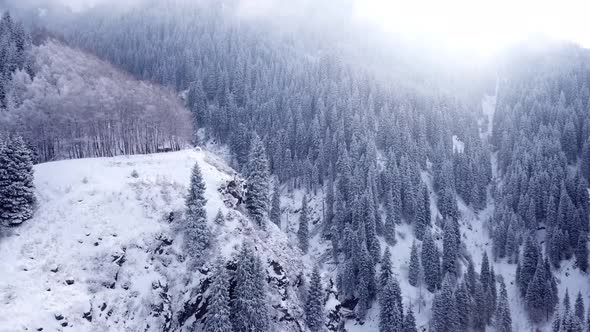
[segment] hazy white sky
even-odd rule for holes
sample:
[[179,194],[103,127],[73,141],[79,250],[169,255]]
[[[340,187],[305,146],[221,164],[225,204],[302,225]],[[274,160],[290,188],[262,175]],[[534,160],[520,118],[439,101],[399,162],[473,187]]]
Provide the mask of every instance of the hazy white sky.
[[358,15],[379,23],[388,30],[432,37],[451,47],[455,47],[474,50],[485,55],[531,35],[544,35],[548,37],[573,41],[590,48],[590,0],[390,0],[357,0],[356,5]]
[[[590,0],[354,0],[356,14],[361,18],[367,19],[393,32],[400,32],[409,37],[421,37],[434,38],[450,48],[462,49],[488,55],[501,48],[531,35],[543,35],[554,38],[574,41],[590,49]],[[45,0],[66,2],[77,10],[100,2],[113,1],[119,4],[141,0]],[[257,7],[289,6],[289,0],[244,0],[244,2]]]

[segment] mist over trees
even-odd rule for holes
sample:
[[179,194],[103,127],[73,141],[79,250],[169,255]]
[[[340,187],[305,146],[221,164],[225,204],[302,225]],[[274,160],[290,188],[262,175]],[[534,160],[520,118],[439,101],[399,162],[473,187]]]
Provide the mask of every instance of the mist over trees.
[[[8,131],[20,133],[40,161],[176,150],[191,142],[197,145],[213,142],[228,145],[232,165],[246,178],[244,210],[261,232],[281,223],[281,194],[302,190],[304,197],[298,212],[296,241],[303,254],[309,253],[314,235],[329,243],[329,256],[335,266],[332,295],[341,303],[353,303],[350,314],[363,324],[376,303],[381,331],[416,331],[412,300],[404,302],[400,280],[407,278],[408,284],[432,297],[428,326],[434,331],[482,331],[492,326],[499,331],[512,331],[514,318],[510,308],[514,301],[522,304],[531,323],[541,325],[553,320],[554,331],[572,331],[583,325],[584,303],[576,299],[575,309],[561,309],[556,275],[565,260],[575,261],[573,268],[588,271],[590,148],[590,55],[580,48],[557,44],[555,52],[516,50],[500,59],[496,108],[492,118],[482,115],[483,93],[492,93],[492,77],[458,78],[456,85],[447,86],[451,75],[433,70],[427,81],[415,66],[404,66],[406,54],[376,63],[393,65],[385,74],[372,66],[354,63],[360,59],[378,59],[392,51],[365,51],[353,35],[351,44],[341,45],[335,35],[313,36],[304,28],[269,29],[277,23],[238,15],[235,2],[197,2],[151,2],[128,11],[105,12],[102,6],[79,14],[54,28],[66,43],[94,54],[129,72],[129,77],[100,60],[51,40],[37,47],[25,46],[22,52],[35,60],[32,68],[27,57],[11,50],[12,65],[3,70],[4,113],[0,114],[0,124]],[[266,301],[266,283],[262,264],[250,245],[244,244],[237,258],[237,270],[229,290],[222,261],[215,268],[214,290],[223,300],[214,302],[212,309],[220,314],[206,323],[209,330],[264,331],[272,325]],[[195,165],[187,206],[186,254],[197,259],[208,245],[203,178]],[[302,316],[310,331],[321,331],[325,322],[321,271],[313,269]],[[492,239],[489,249],[469,253],[464,230],[470,228],[471,216],[482,217]],[[406,273],[393,270],[392,249],[412,242]],[[311,219],[314,200],[325,202],[319,226]],[[514,280],[495,272],[497,261],[515,270]],[[6,40],[18,40],[19,28],[10,33]],[[480,263],[474,264],[472,255],[481,255]],[[521,299],[509,299],[508,289]],[[461,93],[457,87],[474,85]],[[399,53],[412,53],[400,46]]]

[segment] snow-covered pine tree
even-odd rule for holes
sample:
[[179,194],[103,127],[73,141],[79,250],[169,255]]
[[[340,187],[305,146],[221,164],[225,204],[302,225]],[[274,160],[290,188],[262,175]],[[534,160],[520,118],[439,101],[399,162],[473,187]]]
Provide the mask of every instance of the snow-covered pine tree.
[[185,250],[188,256],[194,259],[199,259],[209,244],[210,238],[210,231],[207,222],[207,217],[205,207],[206,202],[205,195],[205,185],[199,165],[196,162],[192,171],[189,191],[186,200],[186,206],[187,208],[185,216],[184,233],[184,244]]
[[381,292],[393,277],[392,274],[392,269],[391,254],[388,246],[387,246],[382,257],[381,262],[379,277],[379,289]]
[[420,284],[421,269],[420,260],[417,247],[415,240],[412,244],[411,250],[408,279],[410,285],[416,287]]
[[412,308],[412,306],[410,305],[405,316],[404,315],[404,320],[402,330],[402,332],[418,332],[415,317]]
[[418,203],[416,215],[416,222],[414,228],[414,232],[417,239],[422,240],[425,232],[430,226],[431,221],[430,206],[430,198],[428,190],[426,184],[422,183],[420,194],[419,192],[420,199],[418,199]]
[[457,331],[468,331],[470,321],[471,311],[471,301],[468,289],[466,283],[462,282],[457,289],[454,295],[457,308]]
[[280,187],[278,179],[274,181],[274,187],[272,199],[271,203],[270,220],[275,224],[280,227],[281,218],[280,197]]
[[385,201],[386,199],[386,217],[384,225],[384,236],[387,244],[392,245],[396,245],[396,225],[400,221],[396,220],[398,213],[394,210],[396,210],[395,204],[393,196],[393,189],[386,190]]
[[548,284],[547,285],[545,266],[542,260],[539,259],[535,273],[532,279],[529,283],[526,294],[525,299],[526,308],[530,318],[534,322],[539,322],[549,317],[549,311],[547,307],[546,297],[549,293]]
[[443,246],[442,269],[442,274],[450,273],[455,276],[457,271],[456,263],[459,249],[458,247],[459,239],[457,239],[455,231],[452,224],[454,222],[451,220],[446,220],[444,225]]
[[426,287],[430,292],[434,292],[439,286],[441,281],[440,262],[440,257],[439,252],[434,241],[430,232],[426,232],[423,243],[422,248],[421,256],[421,261],[424,273],[424,280]]
[[539,260],[540,253],[536,242],[533,236],[529,235],[526,240],[523,251],[522,263],[520,264],[520,268],[517,283],[519,287],[521,295],[524,297],[527,291],[529,282],[533,279]]
[[321,282],[321,278],[319,268],[315,266],[312,273],[305,305],[305,321],[307,326],[311,332],[319,332],[324,330],[324,294]]
[[506,287],[504,281],[500,278],[500,294],[496,310],[495,321],[495,325],[498,332],[512,332],[512,322],[510,310],[508,297]]
[[367,248],[372,258],[374,263],[376,263],[380,260],[381,250],[379,241],[377,237],[374,201],[372,198],[371,190],[368,190],[365,194],[362,205],[363,209],[363,218],[365,225],[365,232],[366,236]]
[[365,246],[361,247],[358,259],[358,282],[355,289],[359,299],[356,309],[358,317],[363,321],[366,316],[367,312],[371,307],[371,303],[375,295],[376,290],[375,275],[375,270],[372,259]]
[[20,136],[14,136],[12,137],[0,137],[0,223],[6,226],[20,224],[33,216],[33,210],[35,202],[33,176],[33,165],[30,151],[23,140]]
[[247,174],[246,195],[245,201],[246,207],[250,215],[259,227],[264,228],[268,212],[269,178],[269,167],[266,152],[263,144],[258,135],[254,134],[252,140],[246,170]]
[[225,218],[221,209],[219,209],[215,217],[214,222],[215,224],[219,225],[223,225],[225,222]]
[[402,330],[403,322],[403,309],[399,300],[395,283],[395,279],[391,279],[380,294],[379,303],[380,303],[379,326],[380,332],[397,332]]
[[453,295],[450,277],[448,274],[444,280],[440,291],[435,294],[432,306],[432,331],[439,332],[455,332],[457,324],[457,310]]
[[302,200],[302,203],[299,218],[299,226],[297,234],[298,242],[299,246],[303,253],[307,253],[309,246],[309,226],[308,213],[307,198],[305,195]]
[[585,310],[583,298],[581,292],[578,292],[574,307],[575,316],[577,317],[580,322],[584,321]]
[[259,257],[257,257],[253,251],[251,244],[245,242],[237,258],[237,268],[235,274],[235,286],[233,292],[233,299],[231,309],[231,318],[233,327],[235,332],[264,332],[269,331],[271,324],[269,311],[267,307],[266,275]]
[[221,256],[216,261],[213,273],[213,280],[210,287],[209,294],[208,311],[203,328],[203,332],[232,332],[232,325],[230,317],[230,306],[229,283],[229,276],[226,270],[225,262]]
[[588,259],[587,236],[585,232],[581,232],[576,246],[575,252],[576,260],[576,264],[581,271],[586,272],[588,268]]

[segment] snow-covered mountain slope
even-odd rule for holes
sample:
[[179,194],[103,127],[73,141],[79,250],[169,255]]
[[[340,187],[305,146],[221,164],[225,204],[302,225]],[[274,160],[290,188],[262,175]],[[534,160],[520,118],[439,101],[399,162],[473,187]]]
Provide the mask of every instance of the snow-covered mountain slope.
[[[179,214],[183,209],[191,169],[198,160],[206,183],[207,213],[215,239],[208,254],[212,261],[214,256],[221,254],[229,258],[246,238],[253,243],[259,255],[267,263],[271,312],[277,319],[284,318],[280,330],[288,331],[297,324],[301,315],[297,292],[291,287],[300,272],[305,270],[300,259],[300,251],[292,246],[285,235],[273,224],[264,232],[252,226],[239,207],[235,208],[218,189],[234,177],[233,170],[212,153],[198,150],[185,150],[180,152],[139,156],[72,160],[40,164],[35,167],[35,181],[39,206],[34,218],[20,227],[11,229],[7,237],[0,239],[0,331],[7,332],[30,330],[57,331],[184,331],[196,318],[202,318],[208,263],[197,272],[188,267],[181,250],[181,237],[177,229]],[[211,222],[220,208],[226,218],[224,225],[216,225]]]

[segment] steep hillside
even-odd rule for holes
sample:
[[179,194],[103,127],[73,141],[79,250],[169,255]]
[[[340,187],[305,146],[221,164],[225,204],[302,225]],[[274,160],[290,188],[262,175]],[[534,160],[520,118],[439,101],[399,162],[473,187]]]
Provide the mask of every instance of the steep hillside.
[[[230,259],[245,238],[251,242],[267,264],[271,312],[282,331],[298,331],[296,318],[302,316],[294,281],[304,269],[298,249],[292,247],[284,234],[274,226],[263,232],[252,226],[239,208],[233,209],[230,197],[223,195],[217,190],[235,177],[233,172],[221,159],[206,151],[186,150],[174,153],[127,157],[70,160],[40,164],[35,167],[35,181],[39,206],[34,218],[21,227],[12,229],[0,242],[0,250],[3,258],[0,262],[0,332],[42,329],[46,331],[180,331],[183,326],[190,327],[196,316],[203,319],[206,303],[203,294],[207,288],[208,263],[198,270],[187,267],[181,248],[182,238],[175,229],[183,209],[190,171],[196,161],[200,164],[206,184],[207,213],[214,235],[213,249],[208,254],[211,261],[219,254]],[[212,224],[219,209],[227,216],[224,225]]]

